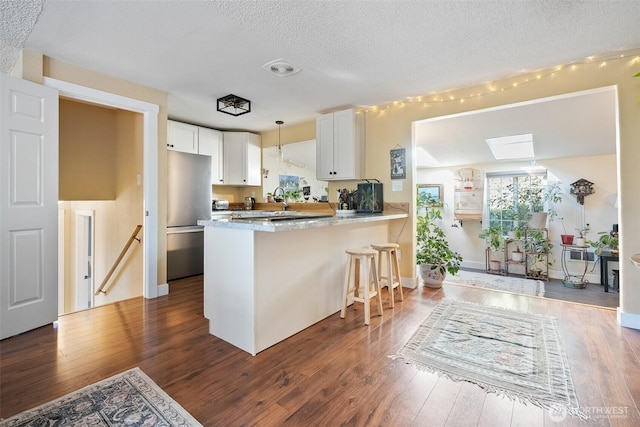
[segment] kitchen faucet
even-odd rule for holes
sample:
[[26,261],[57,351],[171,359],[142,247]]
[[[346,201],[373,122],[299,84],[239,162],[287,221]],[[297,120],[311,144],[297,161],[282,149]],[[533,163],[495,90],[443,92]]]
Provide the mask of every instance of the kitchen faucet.
[[280,190],[282,194],[282,209],[284,212],[288,208],[288,204],[286,202],[285,189],[279,186],[274,190],[273,194],[274,200],[277,196],[278,190]]

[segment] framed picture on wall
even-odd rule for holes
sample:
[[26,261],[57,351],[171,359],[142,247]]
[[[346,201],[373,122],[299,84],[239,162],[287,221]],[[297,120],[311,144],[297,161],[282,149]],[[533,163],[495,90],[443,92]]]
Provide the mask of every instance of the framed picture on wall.
[[418,199],[425,202],[429,201],[429,206],[443,206],[443,184],[417,184],[417,195]]
[[406,179],[406,157],[404,148],[399,148],[390,150],[391,170],[391,179]]

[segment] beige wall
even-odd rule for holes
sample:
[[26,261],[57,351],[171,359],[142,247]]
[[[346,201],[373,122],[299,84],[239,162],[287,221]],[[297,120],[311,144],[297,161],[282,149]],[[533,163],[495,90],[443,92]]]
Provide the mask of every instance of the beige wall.
[[103,108],[89,104],[60,99],[59,110],[59,200],[114,200],[116,195],[116,180],[113,171],[116,166],[116,129],[115,122],[116,110]]

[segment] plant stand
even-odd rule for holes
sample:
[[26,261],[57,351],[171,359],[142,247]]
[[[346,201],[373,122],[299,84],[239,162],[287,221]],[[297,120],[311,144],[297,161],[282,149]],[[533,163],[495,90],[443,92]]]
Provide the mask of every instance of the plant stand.
[[[491,250],[488,246],[485,251],[485,255],[486,271],[488,274],[507,275],[507,274],[506,270],[501,268],[497,269],[491,268],[491,260],[492,262],[491,254]],[[505,267],[506,265],[506,254],[504,257]]]
[[518,239],[506,238],[504,242],[505,254],[505,275],[508,276],[512,267],[519,266],[525,267],[526,252],[522,252],[522,260],[518,261],[516,260],[512,260],[509,255],[510,253],[510,245],[514,245],[516,248],[520,248],[525,241],[522,239]]
[[[588,266],[588,260],[585,255],[588,249],[588,246],[569,245],[563,244],[562,247],[562,253],[561,262],[564,275],[563,284],[565,287],[578,289],[582,289],[586,288],[588,282],[584,278],[586,274]],[[584,261],[584,269],[581,274],[571,274],[569,271],[566,260],[567,260],[567,254],[572,250],[582,251],[581,257]]]

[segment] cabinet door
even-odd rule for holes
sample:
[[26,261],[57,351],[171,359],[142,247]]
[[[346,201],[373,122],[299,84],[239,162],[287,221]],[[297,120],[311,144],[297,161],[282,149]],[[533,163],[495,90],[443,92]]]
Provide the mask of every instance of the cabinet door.
[[224,132],[223,137],[224,149],[223,147],[224,157],[224,185],[245,185],[245,170],[244,161],[246,150],[246,134],[242,132]]
[[198,127],[193,125],[169,120],[168,122],[167,137],[167,149],[172,150],[195,154],[198,154]]
[[360,160],[356,156],[356,132],[355,113],[353,109],[336,112],[334,114],[334,138],[333,149],[334,179],[346,179],[359,178],[356,174],[356,162]]
[[223,144],[223,136],[222,132],[213,129],[203,128],[199,128],[199,154],[211,156],[211,183],[220,185],[224,184],[224,177],[223,173],[224,169]]
[[245,185],[258,186],[262,185],[261,160],[262,156],[261,141],[261,136],[247,132],[246,147],[246,169],[245,171],[246,181]]
[[318,180],[329,180],[334,179],[334,153],[334,135],[333,114],[326,114],[317,118],[316,123],[316,176]]

